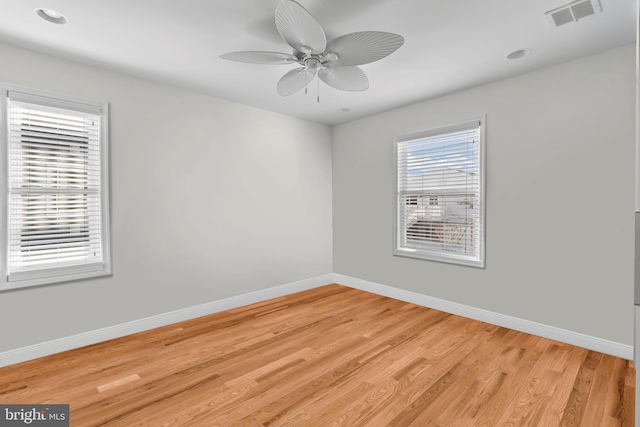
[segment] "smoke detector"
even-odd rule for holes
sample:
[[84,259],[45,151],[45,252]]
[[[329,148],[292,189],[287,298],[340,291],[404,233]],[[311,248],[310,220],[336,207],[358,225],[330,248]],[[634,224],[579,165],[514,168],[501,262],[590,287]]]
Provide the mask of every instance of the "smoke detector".
[[598,12],[602,12],[602,8],[599,0],[578,0],[545,13],[545,15],[550,24],[555,27],[571,22],[577,21],[583,18],[594,14]]

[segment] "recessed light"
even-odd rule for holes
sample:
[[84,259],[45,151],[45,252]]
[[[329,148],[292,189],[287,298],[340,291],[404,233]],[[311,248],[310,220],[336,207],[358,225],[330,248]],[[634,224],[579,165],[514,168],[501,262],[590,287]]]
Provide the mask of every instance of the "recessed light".
[[531,51],[531,49],[526,48],[524,49],[517,50],[513,52],[512,52],[506,56],[506,58],[512,60],[519,59],[523,57],[528,55]]
[[35,11],[41,18],[49,22],[60,24],[65,24],[69,22],[69,21],[65,16],[60,13],[50,9],[40,8]]
[[336,111],[339,113],[345,113],[349,111],[349,109],[347,108],[338,108]]

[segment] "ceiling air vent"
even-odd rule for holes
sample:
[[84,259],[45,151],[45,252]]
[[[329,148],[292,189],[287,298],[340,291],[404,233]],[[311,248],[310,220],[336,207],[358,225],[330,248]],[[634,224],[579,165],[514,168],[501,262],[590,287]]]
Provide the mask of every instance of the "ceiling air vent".
[[550,24],[555,27],[571,22],[577,21],[583,18],[602,11],[600,0],[578,0],[547,12],[545,14]]

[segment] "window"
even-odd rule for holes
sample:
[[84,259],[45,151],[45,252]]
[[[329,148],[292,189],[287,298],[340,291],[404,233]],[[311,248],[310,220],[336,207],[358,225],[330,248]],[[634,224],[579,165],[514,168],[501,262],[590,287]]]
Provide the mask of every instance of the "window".
[[397,178],[394,255],[405,256],[461,264],[484,268],[484,117],[461,123],[415,132],[396,135],[395,145]]
[[2,276],[0,290],[57,282],[110,274],[107,141],[108,105],[75,99],[11,85],[0,85],[2,89],[2,171],[0,175],[3,191],[1,195],[3,255],[1,263]]

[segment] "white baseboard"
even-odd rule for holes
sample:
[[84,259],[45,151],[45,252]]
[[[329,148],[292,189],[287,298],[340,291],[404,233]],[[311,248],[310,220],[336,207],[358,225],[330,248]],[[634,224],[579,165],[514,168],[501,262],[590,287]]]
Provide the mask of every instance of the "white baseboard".
[[37,344],[0,353],[0,367],[5,366],[108,340],[159,327],[258,302],[333,283],[333,274],[329,274],[295,282],[199,305],[104,328]]
[[5,366],[72,349],[199,317],[321,286],[331,283],[337,283],[354,288],[427,307],[520,331],[600,352],[629,360],[633,360],[633,346],[619,343],[526,320],[493,312],[416,293],[339,274],[333,273],[220,300],[199,305],[75,335],[0,353],[0,367]]
[[333,282],[354,288],[400,300],[477,320],[577,346],[629,360],[633,360],[634,353],[632,345],[628,345],[567,330],[482,309],[453,302],[412,292],[339,274],[333,273]]

